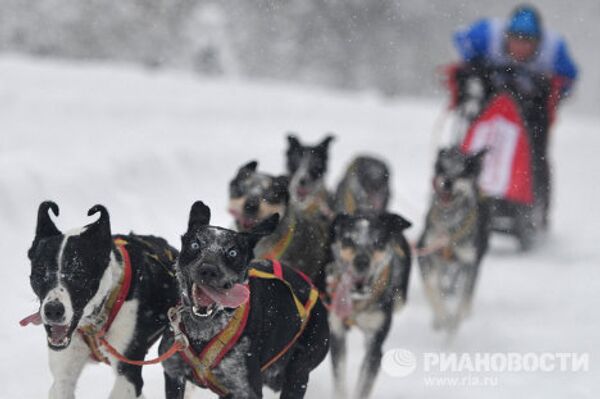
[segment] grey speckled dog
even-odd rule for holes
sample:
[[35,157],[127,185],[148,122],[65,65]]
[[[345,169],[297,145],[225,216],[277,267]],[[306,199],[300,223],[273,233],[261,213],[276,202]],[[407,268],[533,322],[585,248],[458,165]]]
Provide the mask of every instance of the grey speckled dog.
[[434,315],[434,329],[443,329],[451,333],[455,331],[460,323],[470,312],[473,293],[482,258],[487,249],[489,232],[489,221],[487,205],[480,193],[477,183],[484,151],[471,155],[465,155],[456,147],[440,150],[436,162],[433,182],[434,192],[430,208],[427,216],[425,229],[418,243],[418,259],[428,299],[433,307]]
[[182,249],[176,265],[181,304],[169,313],[172,329],[165,334],[159,351],[163,354],[173,347],[175,340],[186,343],[177,355],[163,362],[166,381],[166,395],[168,399],[184,399],[186,380],[210,389],[222,398],[243,398],[252,399],[262,397],[263,384],[281,393],[281,398],[300,399],[304,397],[310,373],[327,355],[329,334],[326,311],[315,288],[304,276],[276,261],[252,261],[254,245],[262,238],[273,232],[277,225],[278,215],[273,215],[244,234],[210,225],[210,209],[199,200],[191,208],[187,231],[182,237]]

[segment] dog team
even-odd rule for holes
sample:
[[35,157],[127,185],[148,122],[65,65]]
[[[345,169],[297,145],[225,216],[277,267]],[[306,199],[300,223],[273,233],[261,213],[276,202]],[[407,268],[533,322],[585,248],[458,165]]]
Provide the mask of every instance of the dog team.
[[[329,149],[334,137],[328,136],[316,146],[303,145],[296,136],[288,136],[287,175],[276,176],[260,171],[256,160],[242,166],[230,183],[228,209],[235,221],[235,230],[211,225],[211,210],[199,200],[191,206],[187,228],[177,249],[157,236],[112,234],[108,209],[97,204],[87,214],[98,219],[81,228],[63,232],[57,228],[50,215],[59,216],[59,206],[49,200],[39,205],[35,237],[28,253],[31,264],[30,284],[40,303],[39,311],[22,320],[21,324],[42,324],[46,330],[50,369],[54,380],[48,396],[53,399],[74,399],[77,380],[89,360],[110,364],[116,375],[110,398],[142,398],[142,366],[161,362],[164,372],[166,398],[184,399],[186,382],[209,389],[222,398],[261,398],[263,384],[280,393],[281,398],[304,398],[310,374],[331,351],[335,397],[368,398],[380,367],[383,347],[395,314],[406,303],[413,252],[418,258],[427,297],[434,311],[434,328],[453,333],[469,313],[480,262],[487,246],[488,233],[486,207],[477,185],[483,153],[465,154],[455,147],[439,150],[433,181],[433,194],[423,233],[417,243],[410,245],[403,233],[412,223],[387,210],[390,194],[390,172],[384,161],[371,157],[357,157],[349,166],[334,195],[325,186]],[[346,334],[354,327],[364,334],[366,349],[356,387],[346,391]],[[145,359],[149,348],[160,340],[158,359]]]

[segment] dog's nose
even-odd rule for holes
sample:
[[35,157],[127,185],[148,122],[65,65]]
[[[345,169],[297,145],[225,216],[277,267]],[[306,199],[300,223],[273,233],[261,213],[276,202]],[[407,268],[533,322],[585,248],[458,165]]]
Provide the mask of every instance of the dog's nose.
[[447,178],[443,178],[445,179],[442,179],[440,184],[442,189],[445,190],[450,191],[452,187],[452,180]]
[[303,177],[299,179],[299,185],[302,186],[306,186],[308,182],[308,179],[305,177]]
[[354,261],[354,265],[357,271],[359,272],[363,272],[368,269],[370,262],[368,255],[364,254],[359,254],[355,257]]
[[54,322],[62,322],[65,314],[65,307],[61,302],[57,301],[51,301],[46,303],[44,307],[44,315],[46,320]]
[[197,275],[200,281],[205,284],[213,284],[219,280],[222,276],[220,269],[216,266],[212,264],[208,263],[203,263],[198,270]]
[[244,205],[244,212],[249,215],[254,215],[258,213],[260,202],[258,198],[253,197],[247,199]]

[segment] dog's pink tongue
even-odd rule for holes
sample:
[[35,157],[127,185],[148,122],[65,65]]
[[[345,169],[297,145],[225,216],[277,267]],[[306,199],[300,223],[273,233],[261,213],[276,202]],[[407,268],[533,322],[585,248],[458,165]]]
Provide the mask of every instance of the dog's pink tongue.
[[380,210],[384,208],[384,204],[385,198],[383,195],[376,195],[378,194],[371,196],[371,204],[374,210]]
[[42,320],[41,316],[39,312],[35,312],[21,320],[19,323],[22,327],[24,327],[30,324],[38,325],[42,324]]
[[351,297],[352,281],[352,276],[348,273],[344,273],[341,277],[339,281],[333,296],[332,301],[332,307],[333,311],[336,315],[342,319],[348,318],[352,313],[352,301]]
[[201,287],[205,294],[211,298],[214,301],[220,304],[225,307],[235,308],[241,305],[249,300],[250,292],[247,286],[242,284],[235,284],[231,289],[225,290],[216,290],[206,286]]

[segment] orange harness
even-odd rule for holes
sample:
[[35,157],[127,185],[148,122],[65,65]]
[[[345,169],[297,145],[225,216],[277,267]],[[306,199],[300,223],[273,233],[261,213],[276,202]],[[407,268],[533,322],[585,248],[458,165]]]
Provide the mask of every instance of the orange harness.
[[[250,309],[250,303],[247,302],[236,309],[226,327],[210,341],[198,355],[190,345],[179,315],[181,309],[172,308],[169,314],[171,325],[175,335],[175,342],[173,346],[178,345],[182,347],[179,352],[185,362],[192,368],[195,382],[199,385],[210,389],[219,396],[226,396],[229,391],[217,380],[212,371],[237,342],[245,329]],[[265,370],[285,354],[301,335],[309,321],[311,312],[319,296],[318,290],[313,286],[311,281],[304,274],[299,274],[310,284],[311,290],[306,303],[302,303],[295,293],[290,283],[283,278],[283,272],[280,262],[276,260],[272,260],[273,273],[266,272],[255,269],[249,269],[249,278],[273,279],[278,280],[287,286],[295,303],[301,323],[299,330],[284,348],[261,366],[261,371]]]

